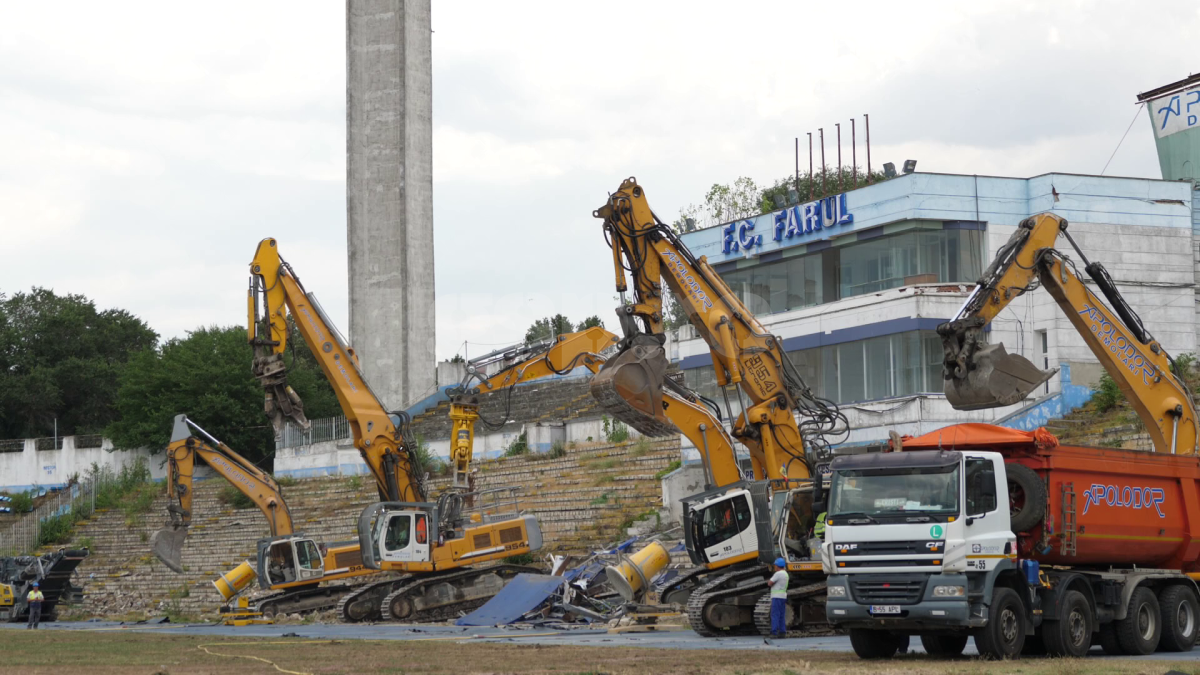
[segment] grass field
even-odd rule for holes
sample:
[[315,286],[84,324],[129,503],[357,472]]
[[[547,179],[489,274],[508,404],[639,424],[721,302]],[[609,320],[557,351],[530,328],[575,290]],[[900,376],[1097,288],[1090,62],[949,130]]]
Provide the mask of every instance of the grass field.
[[388,674],[459,673],[596,673],[649,675],[766,673],[776,675],[824,672],[864,675],[871,673],[937,674],[1020,673],[1027,675],[1078,675],[1101,673],[1160,675],[1173,668],[1184,673],[1200,673],[1200,663],[1194,662],[1038,659],[993,664],[975,660],[933,661],[908,656],[885,662],[861,662],[851,654],[820,652],[705,650],[677,650],[466,643],[435,639],[420,641],[317,641],[302,639],[219,638],[126,631],[36,631],[6,630],[1,632],[0,673],[42,674],[48,673],[180,675],[206,673],[343,673]]

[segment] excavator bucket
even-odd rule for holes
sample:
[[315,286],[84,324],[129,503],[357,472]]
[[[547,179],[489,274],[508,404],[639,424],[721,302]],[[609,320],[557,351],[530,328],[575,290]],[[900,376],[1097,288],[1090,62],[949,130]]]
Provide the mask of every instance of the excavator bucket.
[[154,553],[163,564],[176,573],[184,573],[181,561],[182,555],[182,548],[185,542],[187,534],[187,527],[168,526],[153,533],[150,540],[151,548]]
[[592,379],[590,387],[593,396],[609,414],[646,436],[655,437],[679,434],[678,430],[665,416],[663,408],[663,389],[667,364],[664,348],[655,340],[647,336],[638,336],[632,345],[606,364]]
[[992,344],[979,349],[968,364],[966,376],[962,378],[952,377],[944,380],[946,398],[956,410],[969,410],[998,407],[1019,403],[1056,373],[1058,368],[1042,371],[1027,359],[1019,355],[1007,353],[1003,344]]

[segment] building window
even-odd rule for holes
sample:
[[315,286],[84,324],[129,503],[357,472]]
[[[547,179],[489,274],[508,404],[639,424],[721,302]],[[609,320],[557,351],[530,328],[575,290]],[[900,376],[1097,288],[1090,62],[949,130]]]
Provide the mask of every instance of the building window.
[[798,309],[848,297],[916,284],[974,282],[982,272],[983,231],[978,230],[917,230],[855,243],[814,253],[728,272],[721,275],[733,292],[753,314],[762,315]]
[[[910,331],[891,335],[790,352],[789,357],[806,383],[820,396],[841,404],[890,398],[923,393],[943,393],[941,340],[934,331]],[[718,403],[725,410],[724,399],[720,392],[711,365],[684,370],[685,382],[689,388]],[[736,394],[730,391],[730,403],[734,416],[741,412]]]

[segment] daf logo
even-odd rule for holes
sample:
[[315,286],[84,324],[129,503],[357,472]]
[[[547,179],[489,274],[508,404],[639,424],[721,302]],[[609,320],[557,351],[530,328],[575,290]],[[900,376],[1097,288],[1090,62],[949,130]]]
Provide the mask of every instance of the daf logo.
[[840,552],[842,553],[851,551],[857,549],[857,544],[834,544],[835,552]]

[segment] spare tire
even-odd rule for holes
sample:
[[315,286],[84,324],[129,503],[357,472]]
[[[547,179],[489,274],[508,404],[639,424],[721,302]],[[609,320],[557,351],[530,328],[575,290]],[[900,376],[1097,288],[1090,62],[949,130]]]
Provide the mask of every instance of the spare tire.
[[1045,515],[1047,492],[1044,482],[1036,472],[1028,467],[1015,463],[1005,463],[1007,478],[1011,525],[1013,532],[1021,532],[1029,530],[1041,523]]

